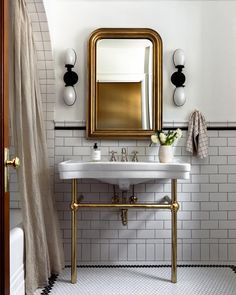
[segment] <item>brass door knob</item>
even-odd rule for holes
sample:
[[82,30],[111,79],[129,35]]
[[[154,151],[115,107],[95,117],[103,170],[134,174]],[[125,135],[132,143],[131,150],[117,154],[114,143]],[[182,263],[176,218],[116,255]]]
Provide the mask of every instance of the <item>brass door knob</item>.
[[17,157],[16,157],[11,160],[7,160],[5,163],[6,166],[11,166],[16,169],[17,168],[20,166],[20,159]]

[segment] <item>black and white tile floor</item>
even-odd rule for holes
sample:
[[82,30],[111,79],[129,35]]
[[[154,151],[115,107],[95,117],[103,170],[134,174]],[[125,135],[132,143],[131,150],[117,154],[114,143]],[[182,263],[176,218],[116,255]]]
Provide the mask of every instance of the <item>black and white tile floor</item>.
[[236,295],[236,267],[230,266],[182,266],[178,267],[178,283],[174,284],[170,282],[170,275],[171,271],[170,267],[164,266],[154,267],[138,266],[130,267],[88,267],[78,267],[78,279],[77,284],[70,284],[70,278],[71,268],[66,268],[56,279],[52,278],[50,285],[45,289],[40,289],[35,292],[35,295],[47,294],[54,295],[142,295],[152,295],[156,294],[167,295]]

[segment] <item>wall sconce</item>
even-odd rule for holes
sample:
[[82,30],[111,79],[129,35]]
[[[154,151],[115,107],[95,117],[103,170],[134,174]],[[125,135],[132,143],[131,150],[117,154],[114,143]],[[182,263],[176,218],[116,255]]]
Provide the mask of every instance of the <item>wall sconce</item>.
[[77,97],[76,92],[74,86],[78,81],[78,74],[71,70],[74,66],[77,58],[75,50],[71,48],[70,48],[66,50],[65,57],[65,67],[67,68],[67,72],[64,75],[63,79],[65,83],[65,87],[63,95],[63,98],[66,105],[71,106],[75,103]]
[[185,79],[185,75],[182,73],[183,67],[184,69],[185,60],[184,51],[181,49],[177,49],[176,51],[175,49],[173,56],[173,60],[174,64],[177,69],[177,71],[173,73],[171,77],[171,81],[176,87],[175,91],[174,92],[173,99],[176,106],[182,106],[185,104],[186,100],[184,88]]

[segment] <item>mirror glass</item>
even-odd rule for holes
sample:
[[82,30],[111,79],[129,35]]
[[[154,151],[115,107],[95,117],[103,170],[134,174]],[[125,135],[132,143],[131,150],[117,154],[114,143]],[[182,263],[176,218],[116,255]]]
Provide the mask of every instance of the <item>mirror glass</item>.
[[153,80],[152,76],[153,50],[152,42],[147,39],[102,39],[97,42],[96,49],[96,73],[97,95],[97,128],[100,129],[140,129],[147,130],[152,129],[152,88]]
[[149,29],[98,29],[91,35],[89,43],[89,86],[87,132],[88,137],[134,138],[145,137],[149,136],[154,130],[161,129],[162,119],[162,45],[160,36],[154,31]]

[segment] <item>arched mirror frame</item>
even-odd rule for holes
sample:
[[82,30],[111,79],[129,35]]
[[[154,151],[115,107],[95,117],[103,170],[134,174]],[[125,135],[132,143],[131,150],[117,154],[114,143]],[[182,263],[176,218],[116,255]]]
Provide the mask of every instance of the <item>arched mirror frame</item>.
[[[93,138],[120,139],[131,138],[135,139],[148,138],[156,130],[160,130],[162,127],[162,40],[159,34],[155,30],[144,28],[102,28],[94,31],[89,38],[88,49],[88,89],[86,134],[88,138]],[[97,98],[96,87],[96,49],[97,41],[102,39],[149,39],[153,45],[153,82],[152,80],[153,88],[153,128],[148,130],[118,130],[120,129],[112,130],[98,130],[96,127],[96,102]]]

